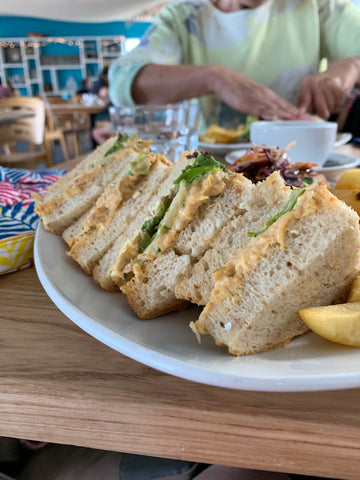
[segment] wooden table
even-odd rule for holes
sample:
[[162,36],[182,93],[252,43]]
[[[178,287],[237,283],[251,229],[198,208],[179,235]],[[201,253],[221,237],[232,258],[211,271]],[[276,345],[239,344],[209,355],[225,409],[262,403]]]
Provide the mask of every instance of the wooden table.
[[51,108],[54,113],[61,114],[68,114],[72,113],[81,114],[94,114],[99,113],[107,109],[107,105],[88,105],[80,103],[72,102],[60,103],[51,103]]
[[[298,473],[336,478],[358,480],[360,468],[360,389],[326,392],[302,393],[264,393],[223,389],[190,382],[151,369],[112,350],[82,331],[62,314],[43,291],[33,267],[0,278],[0,435],[63,443],[142,454],[260,469]],[[348,146],[344,149],[360,156],[360,150]]]
[[82,133],[86,133],[90,135],[90,140],[93,148],[97,147],[96,143],[92,137],[91,133],[95,125],[95,115],[108,109],[108,105],[88,105],[71,101],[72,102],[62,102],[56,103],[50,102],[49,107],[54,117],[59,121],[59,125],[56,126],[62,129],[67,141],[67,146],[70,158],[75,158],[82,154],[80,143],[79,136]]

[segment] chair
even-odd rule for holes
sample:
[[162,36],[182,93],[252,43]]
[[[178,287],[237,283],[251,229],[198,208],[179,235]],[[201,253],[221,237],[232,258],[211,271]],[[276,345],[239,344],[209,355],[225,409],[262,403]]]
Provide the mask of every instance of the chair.
[[[49,149],[44,137],[45,129],[45,106],[42,99],[35,97],[27,97],[16,96],[8,98],[0,99],[0,112],[13,111],[30,115],[29,117],[19,119],[11,123],[0,126],[0,165],[4,166],[25,167],[34,167],[41,162],[45,161],[48,167],[53,166],[53,162],[52,153]],[[18,151],[19,142],[25,142],[28,148],[24,151]]]
[[62,150],[63,156],[65,161],[69,161],[69,154],[64,131],[69,126],[63,126],[59,125],[56,117],[55,116],[47,99],[44,99],[45,107],[46,118],[45,127],[45,141],[51,151],[53,151],[54,147],[55,141],[59,141],[60,146]]
[[77,158],[83,153],[81,148],[80,135],[85,134],[89,135],[90,131],[90,126],[88,116],[72,112],[60,113],[52,111],[52,104],[67,103],[62,97],[54,96],[50,96],[43,100],[45,100],[47,111],[48,124],[51,125],[50,130],[61,130],[66,141],[68,151],[68,155],[72,158]]

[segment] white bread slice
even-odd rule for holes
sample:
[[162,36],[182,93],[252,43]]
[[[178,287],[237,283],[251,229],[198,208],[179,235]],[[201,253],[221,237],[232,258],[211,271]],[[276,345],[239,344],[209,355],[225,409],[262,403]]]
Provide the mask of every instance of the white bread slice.
[[[210,246],[222,228],[234,215],[241,214],[242,208],[240,198],[245,191],[254,189],[254,185],[242,175],[227,172],[224,177],[224,189],[218,196],[204,199],[197,205],[197,209],[190,216],[178,214],[175,221],[174,234],[169,233],[170,239],[161,245],[161,252],[150,256],[152,249],[145,256],[141,254],[137,256],[136,261],[127,265],[124,269],[121,284],[121,275],[119,284],[122,290],[126,295],[131,306],[137,315],[145,320],[179,308],[188,303],[175,297],[175,286],[184,278],[190,274],[193,264]],[[197,197],[189,193],[189,204],[196,205]],[[182,225],[181,218],[187,218],[186,224]]]
[[130,197],[136,191],[140,189],[137,194],[140,195],[141,191],[139,184],[143,176],[147,175],[156,161],[171,166],[173,165],[162,156],[160,157],[154,154],[139,152],[132,152],[128,154],[128,161],[115,177],[113,181],[106,186],[94,205],[68,227],[63,231],[63,238],[71,248],[74,241],[81,241],[81,243],[86,243],[86,239],[80,239],[85,233],[89,236],[89,228],[96,231],[100,228],[109,223],[111,216],[123,201]]
[[92,164],[97,164],[102,159],[105,154],[113,145],[117,138],[115,137],[111,137],[103,144],[95,149],[79,162],[75,167],[70,170],[57,181],[48,188],[44,194],[40,195],[35,195],[37,201],[36,203],[37,207],[48,204],[52,199],[61,197],[65,188],[73,182],[80,174],[89,169]]
[[[175,294],[177,298],[190,301],[199,305],[205,305],[209,300],[211,292],[214,286],[213,273],[226,264],[230,253],[249,244],[250,238],[246,232],[257,230],[270,218],[279,211],[289,198],[291,189],[285,185],[278,172],[274,172],[265,181],[260,182],[245,190],[242,195],[237,197],[238,209],[233,209],[234,214],[218,233],[205,252],[201,255],[195,255],[194,246],[196,242],[191,238],[191,250],[190,254],[199,260],[193,264],[191,271],[175,288]],[[219,221],[217,216],[210,215],[202,222],[206,228],[206,223]],[[179,238],[187,232],[181,232]]]
[[60,234],[72,223],[91,207],[109,183],[115,181],[124,174],[129,162],[135,159],[140,151],[149,152],[149,142],[144,142],[136,137],[127,139],[125,136],[122,147],[112,152],[114,143],[119,141],[115,138],[107,142],[81,161],[79,165],[64,176],[42,196],[35,196],[35,210],[42,219],[45,228],[56,234]]
[[163,155],[149,153],[145,155],[143,159],[150,159],[151,167],[147,174],[138,177],[138,182],[131,190],[127,188],[129,195],[122,196],[122,180],[132,178],[127,175],[119,180],[118,185],[108,186],[99,198],[96,204],[90,211],[88,216],[83,225],[83,230],[75,238],[68,253],[81,267],[86,273],[91,274],[96,264],[112,246],[115,241],[131,224],[139,211],[147,208],[154,192],[158,187],[169,175],[172,165]]
[[89,209],[76,220],[72,223],[63,231],[62,236],[64,240],[70,248],[72,246],[73,242],[77,236],[78,235],[82,232],[83,226],[90,214],[91,210],[92,209]]
[[136,314],[142,319],[150,319],[181,308],[187,306],[189,302],[175,298],[174,289],[174,285],[185,275],[191,270],[191,260],[189,255],[177,255],[173,248],[166,252],[155,257],[154,259],[132,264],[132,276],[131,280],[121,286],[121,291],[126,295],[130,305]]
[[169,171],[169,175],[161,182],[157,181],[152,191],[149,191],[150,196],[145,203],[145,197],[142,197],[142,202],[137,203],[134,211],[132,221],[128,224],[126,229],[118,237],[113,245],[109,249],[94,268],[92,273],[95,281],[106,290],[113,291],[119,290],[119,274],[117,266],[117,260],[124,245],[133,238],[136,233],[141,227],[145,220],[151,216],[160,198],[167,194],[174,181],[185,167],[194,161],[189,154],[191,152],[184,152],[178,160]]
[[253,354],[284,346],[294,337],[306,333],[309,329],[302,321],[298,313],[301,308],[342,302],[346,299],[351,283],[360,272],[360,242],[359,219],[356,213],[332,195],[324,186],[309,189],[298,200],[293,210],[284,214],[262,234],[252,239],[248,246],[236,252],[231,258],[226,267],[215,274],[215,285],[208,303],[197,321],[189,325],[198,337],[202,334],[210,334],[218,345],[227,346],[230,353],[237,355]]

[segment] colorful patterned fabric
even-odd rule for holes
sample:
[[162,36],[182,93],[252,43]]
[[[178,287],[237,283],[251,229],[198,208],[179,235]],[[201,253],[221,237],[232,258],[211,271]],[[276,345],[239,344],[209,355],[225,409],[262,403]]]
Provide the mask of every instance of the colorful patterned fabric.
[[[131,94],[133,79],[145,64],[165,64],[169,65],[188,64],[196,65],[217,64],[226,66],[270,88],[291,103],[296,104],[303,78],[318,71],[320,59],[326,57],[331,60],[360,55],[360,10],[348,0],[269,0],[258,8],[226,13],[216,9],[209,0],[186,0],[165,6],[143,37],[139,46],[113,63],[109,72],[109,92],[111,100],[115,105],[130,105],[134,103]],[[214,96],[205,96],[200,99],[205,125],[215,122],[227,127],[243,121],[244,117]]]
[[0,274],[4,274],[16,271],[27,267],[33,265],[33,246],[35,231],[39,222],[39,218],[34,209],[34,201],[32,197],[32,193],[42,193],[53,183],[57,181],[60,176],[64,174],[67,170],[49,170],[45,171],[5,168],[0,166]]

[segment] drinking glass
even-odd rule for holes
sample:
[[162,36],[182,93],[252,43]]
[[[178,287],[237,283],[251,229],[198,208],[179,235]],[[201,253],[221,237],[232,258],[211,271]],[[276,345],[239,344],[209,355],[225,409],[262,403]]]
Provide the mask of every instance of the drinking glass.
[[172,162],[176,162],[184,150],[196,150],[198,146],[198,137],[199,107],[197,102],[187,101],[175,104],[157,105],[145,105],[110,107],[109,110],[111,121],[114,129],[117,134],[121,132],[130,135],[136,133],[143,140],[151,140],[150,150],[153,152],[163,154]]

